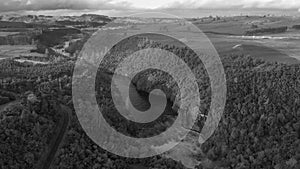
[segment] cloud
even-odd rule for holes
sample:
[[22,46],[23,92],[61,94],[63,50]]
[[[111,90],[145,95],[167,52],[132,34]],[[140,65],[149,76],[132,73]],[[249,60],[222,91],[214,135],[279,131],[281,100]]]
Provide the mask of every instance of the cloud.
[[298,0],[178,0],[167,4],[160,7],[162,9],[188,9],[209,8],[213,8],[211,9],[218,8],[264,8],[285,9],[295,9],[300,8],[300,1]]
[[129,9],[131,8],[131,4],[125,1],[121,1],[115,2],[112,0],[0,0],[1,5],[0,7],[0,11],[3,12],[8,11],[29,10],[45,10],[66,9],[82,10],[87,9],[97,9],[102,10],[111,9],[115,9],[119,10],[124,9]]
[[59,9],[82,10],[88,9],[93,10],[120,10],[122,11],[131,10],[164,9],[182,9],[217,8],[266,8],[289,9],[300,9],[300,0],[0,0],[1,5],[0,8],[0,12],[8,11],[29,10],[50,10]]

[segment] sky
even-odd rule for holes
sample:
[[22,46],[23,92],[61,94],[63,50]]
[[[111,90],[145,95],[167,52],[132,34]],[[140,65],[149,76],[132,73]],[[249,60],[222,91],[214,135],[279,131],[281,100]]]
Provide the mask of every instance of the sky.
[[67,11],[99,11],[104,13],[102,14],[110,14],[125,13],[137,11],[137,12],[144,11],[152,10],[161,11],[187,10],[210,9],[246,9],[250,8],[261,9],[269,9],[292,10],[296,11],[300,9],[300,0],[0,0],[1,5],[0,8],[0,12],[28,11],[52,11],[56,10]]

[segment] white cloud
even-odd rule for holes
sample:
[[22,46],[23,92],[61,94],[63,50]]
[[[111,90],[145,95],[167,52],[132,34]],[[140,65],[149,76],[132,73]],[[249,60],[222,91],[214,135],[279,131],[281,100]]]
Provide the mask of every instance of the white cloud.
[[0,5],[1,3],[0,10],[1,12],[6,11],[28,10],[44,10],[65,9],[73,9],[77,10],[90,9],[126,9],[131,8],[129,3],[125,1],[114,2],[113,0],[0,0]]
[[1,5],[0,7],[0,11],[6,11],[29,10],[42,10],[65,9],[69,9],[82,10],[86,9],[109,10],[117,10],[140,9],[167,9],[171,8],[178,9],[187,9],[210,8],[229,8],[233,7],[242,8],[267,8],[290,9],[288,8],[296,9],[300,8],[300,0],[0,0]]
[[205,8],[229,8],[233,7],[244,8],[268,8],[289,9],[295,9],[300,8],[300,1],[298,0],[177,0],[161,7],[162,8],[174,8],[179,9],[177,8],[183,9],[181,8],[187,9],[192,8],[190,9]]

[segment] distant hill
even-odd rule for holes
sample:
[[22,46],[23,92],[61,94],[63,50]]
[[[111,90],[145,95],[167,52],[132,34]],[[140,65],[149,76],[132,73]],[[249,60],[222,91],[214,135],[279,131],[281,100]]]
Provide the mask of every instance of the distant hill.
[[23,27],[27,29],[28,25],[36,24],[42,24],[51,25],[56,23],[57,22],[64,22],[64,20],[67,24],[68,22],[72,23],[76,22],[83,23],[87,23],[91,22],[96,23],[107,23],[109,22],[113,19],[107,16],[91,14],[83,14],[85,15],[77,16],[56,16],[36,15],[8,15],[0,16],[0,21],[3,21],[0,23],[0,27],[4,24],[6,24],[11,27],[15,25],[19,27]]

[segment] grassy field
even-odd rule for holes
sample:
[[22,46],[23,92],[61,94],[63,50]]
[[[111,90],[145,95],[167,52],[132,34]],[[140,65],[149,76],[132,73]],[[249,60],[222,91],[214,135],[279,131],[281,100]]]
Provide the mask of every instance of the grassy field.
[[[258,24],[262,27],[278,27],[286,25],[290,27],[298,22],[291,22],[293,18],[251,17],[234,17],[230,18],[225,18],[226,22],[221,20],[208,23],[207,20],[201,24],[194,20],[195,23],[205,34],[221,56],[233,53],[248,55],[271,62],[277,62],[291,64],[300,63],[300,31],[289,29],[286,33],[262,35],[252,39],[250,35],[249,38],[242,38],[244,32],[253,24]],[[173,32],[183,32],[179,36],[183,37],[179,39],[183,42],[193,44],[195,48],[200,50],[203,49],[203,43],[207,43],[207,40],[198,39],[197,36],[198,32],[194,32],[181,25],[172,24],[168,24],[166,31],[167,33],[172,35]],[[153,35],[150,40],[169,45],[184,46],[184,44],[179,42],[176,40],[159,35]],[[160,29],[158,27],[150,25],[153,27],[145,28],[150,30]],[[235,45],[240,45],[241,47],[233,49]],[[264,36],[268,37],[269,39],[264,38]],[[159,31],[163,34],[165,32]]]
[[39,56],[43,57],[43,55],[36,53],[30,53],[30,50],[35,49],[37,48],[33,45],[4,45],[0,45],[0,58],[6,58],[17,57],[21,55],[31,56],[29,55]]
[[5,36],[18,34],[20,32],[0,32],[0,36],[4,36],[5,38]]
[[[224,55],[232,53],[240,53],[251,56],[264,59],[268,61],[273,61],[291,64],[292,63],[297,63],[300,58],[300,30],[290,29],[294,25],[300,25],[300,18],[286,17],[272,17],[250,16],[237,16],[233,17],[211,17],[189,20],[192,22],[203,32],[205,33],[220,55]],[[187,42],[193,44],[195,48],[203,49],[203,43],[207,43],[207,41],[197,39],[198,32],[193,32],[184,25],[181,25],[177,23],[170,23],[166,24],[167,33],[178,32],[182,32],[180,40],[185,43]],[[238,37],[243,35],[248,30],[254,29],[252,25],[256,25],[259,28],[265,28],[286,26],[289,28],[287,32],[276,34],[269,34],[265,36],[278,37],[286,37],[286,39],[245,39]],[[30,49],[35,49],[35,46],[28,45],[20,46],[0,46],[0,59],[3,58],[14,57],[22,55],[31,56],[31,55],[38,56],[41,54],[34,53],[30,53]],[[152,36],[151,39],[160,43],[178,46],[184,46],[184,44],[174,40],[167,39],[159,35],[157,36]],[[0,30],[0,36],[5,36],[15,34],[19,32],[17,29],[15,32],[14,28],[9,28],[9,31],[4,28]],[[155,29],[159,30],[162,28],[151,25],[153,26],[148,28],[150,33]],[[232,48],[237,45],[243,46],[237,50]],[[16,28],[26,30],[31,28]],[[299,59],[297,61],[293,58]],[[161,31],[163,35],[165,33]]]
[[255,25],[258,28],[268,28],[286,26],[289,28],[300,23],[300,19],[298,18],[286,17],[270,17],[250,16],[235,16],[237,17],[233,17],[219,18],[218,19],[214,18],[201,19],[193,21],[194,24],[200,28],[203,32],[210,33],[220,34],[233,35],[242,35],[248,30],[255,29],[251,26]]

